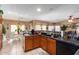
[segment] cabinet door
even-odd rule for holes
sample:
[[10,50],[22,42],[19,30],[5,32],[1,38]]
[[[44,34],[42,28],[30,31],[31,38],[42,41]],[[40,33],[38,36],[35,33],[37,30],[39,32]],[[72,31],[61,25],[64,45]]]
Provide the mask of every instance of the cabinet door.
[[29,36],[31,37],[26,37],[25,42],[25,51],[33,49],[33,37]]
[[56,55],[56,40],[48,39],[48,47],[47,45],[48,48],[47,49],[48,53],[52,55]]
[[0,35],[0,50],[2,47],[2,35]]
[[[3,38],[1,37],[3,37],[2,32],[2,24],[0,24],[0,49],[2,49],[2,42]],[[1,18],[0,21],[1,23]]]
[[47,38],[46,37],[42,37],[41,40],[41,48],[45,50],[46,52],[47,48]]
[[34,36],[33,39],[33,48],[36,48],[40,46],[40,41],[38,36]]

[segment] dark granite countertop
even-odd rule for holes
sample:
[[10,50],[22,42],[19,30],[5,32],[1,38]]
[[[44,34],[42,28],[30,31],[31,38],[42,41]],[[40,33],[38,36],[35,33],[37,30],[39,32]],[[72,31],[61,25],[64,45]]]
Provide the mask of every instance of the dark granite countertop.
[[[79,41],[75,40],[66,40],[62,38],[54,38],[52,39],[56,40],[67,43],[72,44],[78,46],[79,46]],[[51,38],[52,38],[52,37],[51,36]]]

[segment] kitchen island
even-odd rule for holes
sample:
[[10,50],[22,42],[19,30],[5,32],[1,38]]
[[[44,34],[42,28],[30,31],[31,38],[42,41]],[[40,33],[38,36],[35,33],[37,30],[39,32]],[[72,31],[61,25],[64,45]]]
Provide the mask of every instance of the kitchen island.
[[25,36],[25,40],[24,43],[25,41],[24,45],[24,49],[25,53],[27,51],[29,51],[36,48],[41,48],[47,52],[51,55],[74,55],[75,53],[79,48],[79,46],[78,41],[71,41],[62,39],[58,39],[47,36],[39,35],[32,35],[28,36]]

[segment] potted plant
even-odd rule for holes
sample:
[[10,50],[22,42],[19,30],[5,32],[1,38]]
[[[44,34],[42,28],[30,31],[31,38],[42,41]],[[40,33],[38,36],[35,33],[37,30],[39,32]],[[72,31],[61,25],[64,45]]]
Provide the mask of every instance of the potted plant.
[[[1,30],[2,34],[5,30],[4,27],[5,26],[1,24],[2,28],[1,27],[2,32]],[[0,10],[0,18],[1,18],[3,14],[3,10]]]
[[64,25],[62,26],[61,27],[61,37],[64,38],[64,33],[68,26]]
[[2,25],[2,28],[3,40],[6,40],[6,29],[4,25]]
[[4,14],[3,13],[3,10],[0,10],[0,15]]
[[14,31],[16,31],[18,35],[17,37],[20,41],[20,36],[19,35],[22,30],[20,29],[19,25],[17,25],[17,29]]
[[2,33],[5,35],[6,34],[6,30],[3,24],[2,27]]
[[18,25],[16,30],[14,31],[18,31],[17,32],[19,35],[21,31],[22,31],[19,26],[20,25]]

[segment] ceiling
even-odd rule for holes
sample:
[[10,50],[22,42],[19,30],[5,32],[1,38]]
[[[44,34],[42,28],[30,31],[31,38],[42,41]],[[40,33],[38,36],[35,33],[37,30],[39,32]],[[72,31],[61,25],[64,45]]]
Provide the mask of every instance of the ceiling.
[[[10,19],[15,19],[15,20],[19,19],[23,21],[37,20],[41,20],[46,21],[55,22],[62,21],[68,19],[69,16],[73,15],[75,17],[79,17],[79,5],[77,4],[1,4],[0,6],[3,11],[4,11],[3,18]],[[41,12],[37,12],[36,10],[37,8],[41,8]]]

